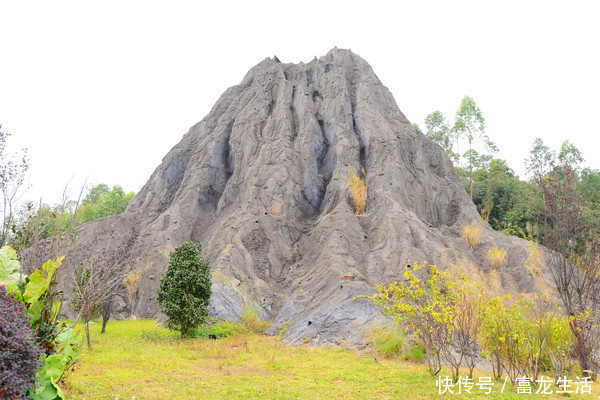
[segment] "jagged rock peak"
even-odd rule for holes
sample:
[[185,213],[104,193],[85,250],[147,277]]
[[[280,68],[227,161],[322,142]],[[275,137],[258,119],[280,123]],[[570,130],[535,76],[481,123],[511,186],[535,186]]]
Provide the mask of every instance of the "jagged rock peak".
[[[293,323],[286,332],[292,339],[322,341],[360,337],[361,326],[375,322],[380,314],[367,300],[352,301],[355,296],[372,293],[375,284],[400,279],[406,264],[428,262],[451,268],[469,268],[468,274],[484,278],[489,269],[484,250],[496,245],[509,250],[506,266],[499,271],[501,285],[509,292],[531,291],[535,285],[523,266],[527,248],[523,241],[498,234],[483,223],[483,243],[475,250],[469,249],[459,232],[462,226],[481,220],[444,150],[414,129],[366,61],[349,50],[334,48],[322,57],[305,64],[284,63],[269,57],[250,69],[240,84],[226,90],[203,120],[196,124],[166,156],[123,214],[84,226],[74,251],[81,251],[92,244],[99,225],[111,224],[124,230],[134,221],[139,221],[140,233],[127,261],[143,276],[136,300],[131,307],[123,306],[119,313],[148,317],[159,316],[156,294],[159,279],[166,269],[169,251],[186,240],[202,241],[204,254],[211,262],[214,283],[211,310],[216,317],[237,319],[248,302],[261,306],[262,317],[274,320],[273,334],[284,320]],[[363,172],[367,182],[367,214],[360,216],[354,214],[347,183],[349,166]]]

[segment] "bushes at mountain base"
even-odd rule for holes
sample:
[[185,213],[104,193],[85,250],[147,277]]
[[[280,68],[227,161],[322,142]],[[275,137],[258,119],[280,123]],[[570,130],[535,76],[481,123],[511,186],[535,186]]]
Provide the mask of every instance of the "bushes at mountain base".
[[553,300],[527,297],[514,301],[508,296],[503,298],[486,294],[482,287],[471,284],[464,276],[450,274],[449,270],[441,271],[434,265],[429,266],[425,276],[425,265],[416,264],[404,272],[405,281],[377,286],[378,292],[368,297],[398,324],[411,330],[425,350],[425,358],[432,373],[437,375],[443,362],[450,364],[454,376],[458,378],[460,366],[467,366],[472,377],[474,364],[481,355],[492,363],[494,377],[498,379],[505,372],[513,383],[521,375],[537,379],[542,372],[551,370],[556,378],[565,375],[573,364],[575,345],[570,326],[576,318],[584,318],[589,313],[568,317]]
[[460,281],[453,280],[448,270],[442,272],[434,265],[429,266],[429,279],[422,279],[417,277],[418,271],[424,268],[425,264],[421,265],[415,264],[413,268],[407,267],[404,274],[405,282],[394,282],[386,286],[382,285],[377,286],[378,293],[368,297],[397,323],[406,326],[411,329],[425,349],[425,358],[431,373],[436,374],[441,370],[443,360],[453,365],[453,374],[458,377],[458,369],[462,362],[462,358],[456,359],[449,344],[455,336],[459,340],[459,335],[468,334],[472,336],[465,338],[460,337],[459,344],[469,347],[476,332],[469,326],[458,326],[459,323],[474,322],[470,319],[466,321],[461,318],[457,318],[457,304],[464,293]]
[[214,338],[219,339],[229,337],[244,332],[248,332],[248,328],[238,323],[222,320],[213,320],[208,323],[204,324],[189,332],[189,337],[204,339]]
[[162,312],[168,317],[167,328],[181,331],[181,337],[186,338],[189,333],[207,320],[209,316],[208,307],[211,294],[211,284],[210,265],[208,260],[202,257],[202,248],[200,243],[190,242],[184,242],[170,253],[167,271],[161,280],[158,292],[158,300]]
[[22,304],[6,291],[5,286],[0,285],[0,399],[26,399],[26,391],[33,388],[36,380],[35,376],[42,364],[39,358],[43,354],[43,350],[36,342],[30,319],[25,316],[25,309]]
[[480,340],[483,347],[483,354],[491,363],[494,376],[499,379],[504,371],[514,383],[518,376],[527,376],[536,381],[542,372],[552,370],[556,379],[565,375],[573,362],[572,356],[574,339],[569,327],[571,319],[561,314],[561,310],[549,301],[536,298],[522,298],[514,302],[508,295],[503,298],[494,297],[489,299],[480,306],[479,317],[482,322]]

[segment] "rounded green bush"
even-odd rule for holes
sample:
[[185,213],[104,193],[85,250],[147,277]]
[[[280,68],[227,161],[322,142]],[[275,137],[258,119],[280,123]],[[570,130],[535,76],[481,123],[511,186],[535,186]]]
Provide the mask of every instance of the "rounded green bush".
[[209,316],[208,307],[211,294],[211,278],[209,261],[202,257],[202,250],[201,243],[189,242],[184,242],[170,253],[168,268],[161,280],[158,292],[158,300],[162,312],[168,317],[167,328],[181,331],[181,337],[186,338],[189,333],[207,320]]

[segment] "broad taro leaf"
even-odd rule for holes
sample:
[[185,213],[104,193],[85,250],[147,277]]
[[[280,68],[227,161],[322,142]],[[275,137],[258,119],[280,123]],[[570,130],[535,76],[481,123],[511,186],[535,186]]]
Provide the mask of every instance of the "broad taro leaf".
[[68,328],[62,332],[56,337],[55,341],[59,343],[74,343],[77,339],[77,333],[74,329],[70,328]]
[[36,391],[36,393],[31,396],[31,400],[64,400],[65,398],[64,394],[59,386],[55,382],[49,381],[44,381],[42,386]]
[[39,378],[42,382],[47,381],[57,382],[62,375],[66,367],[68,360],[69,362],[68,358],[62,352],[46,357],[44,364],[42,368],[38,373]]
[[48,260],[42,267],[43,270],[37,269],[33,272],[27,285],[23,297],[26,303],[32,304],[38,300],[48,289],[54,273],[61,263],[64,257],[59,257],[56,261],[52,260]]
[[0,285],[17,284],[19,283],[19,273],[20,265],[18,260],[16,251],[9,246],[5,246],[0,249]]
[[52,320],[55,320],[60,312],[61,302],[60,300],[55,300],[53,304],[51,312],[51,316]]
[[31,317],[31,324],[33,325],[39,321],[41,314],[41,312],[45,304],[43,300],[38,300],[40,301],[37,301],[32,305],[28,308],[25,314],[30,317]]

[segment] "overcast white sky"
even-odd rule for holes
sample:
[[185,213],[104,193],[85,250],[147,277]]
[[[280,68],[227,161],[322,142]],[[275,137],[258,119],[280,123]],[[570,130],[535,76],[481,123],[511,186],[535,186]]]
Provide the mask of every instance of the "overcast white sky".
[[307,62],[334,47],[350,48],[369,62],[409,120],[423,126],[424,116],[438,108],[451,119],[463,95],[474,97],[487,119],[487,133],[499,144],[500,154],[518,174],[523,175],[523,161],[537,135],[556,148],[567,138],[582,150],[589,166],[600,170],[598,117],[600,107],[600,1],[364,1],[248,1],[238,2],[212,1],[18,1],[0,0],[0,121],[17,142],[29,148],[31,156],[30,188],[24,198],[57,202],[69,178],[88,179],[94,183],[121,184],[126,190],[139,190],[168,151],[176,144],[192,125],[202,119],[225,89],[240,82],[247,71],[267,56],[277,55],[283,62]]

